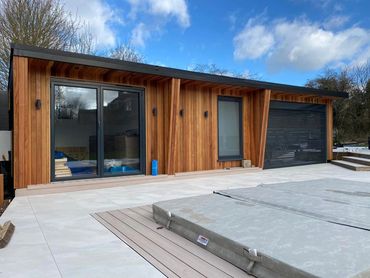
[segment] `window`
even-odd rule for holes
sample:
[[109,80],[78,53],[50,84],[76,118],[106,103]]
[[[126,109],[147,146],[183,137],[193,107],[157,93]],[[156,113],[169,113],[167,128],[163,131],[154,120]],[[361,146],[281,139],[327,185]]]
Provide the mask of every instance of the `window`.
[[242,107],[241,98],[233,97],[222,97],[224,96],[218,98],[218,154],[219,160],[240,160],[243,158],[242,151]]

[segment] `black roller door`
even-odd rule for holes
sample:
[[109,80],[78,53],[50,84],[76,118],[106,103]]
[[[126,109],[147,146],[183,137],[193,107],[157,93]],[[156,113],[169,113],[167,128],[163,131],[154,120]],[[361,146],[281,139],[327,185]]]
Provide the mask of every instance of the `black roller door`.
[[265,156],[264,168],[273,168],[302,165],[326,162],[326,109],[325,105],[309,104],[293,103],[289,102],[271,101],[270,107]]

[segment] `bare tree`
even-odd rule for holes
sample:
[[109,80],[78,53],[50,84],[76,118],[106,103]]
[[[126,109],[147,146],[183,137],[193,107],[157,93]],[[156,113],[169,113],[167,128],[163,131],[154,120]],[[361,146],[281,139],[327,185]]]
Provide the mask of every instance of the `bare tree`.
[[17,43],[54,49],[69,50],[78,52],[89,53],[93,52],[93,39],[91,34],[84,24],[80,22],[78,18],[65,11],[64,7],[60,4],[59,0],[0,0],[0,85],[3,90],[7,85],[10,51],[10,43]]
[[90,25],[83,23],[81,23],[78,31],[75,36],[71,41],[70,45],[69,46],[65,48],[65,50],[78,53],[88,54],[92,55],[96,54],[96,39],[93,34]]
[[370,63],[365,63],[363,65],[345,68],[338,71],[330,70],[327,71],[322,75],[307,82],[305,86],[316,88],[337,91],[349,92],[349,99],[340,99],[334,100],[334,128],[335,134],[334,138],[335,142],[339,144],[349,142],[364,142],[370,134]]
[[109,50],[106,55],[107,56],[111,58],[127,61],[135,62],[140,63],[144,62],[144,57],[138,52],[129,44],[119,44],[114,48]]
[[261,77],[257,74],[250,73],[246,74],[235,72],[222,68],[218,67],[216,64],[210,63],[212,64],[196,64],[190,67],[190,70],[198,72],[214,74],[223,76],[227,76],[241,78],[246,78],[258,80]]
[[358,65],[355,66],[350,69],[351,75],[352,78],[355,84],[357,84],[358,87],[361,92],[366,92],[366,88],[370,79],[370,61],[369,59],[366,63]]
[[219,67],[215,64],[197,64],[193,66],[192,65],[191,70],[194,71],[198,72],[214,74],[224,76],[229,76],[233,75],[226,69],[221,68]]

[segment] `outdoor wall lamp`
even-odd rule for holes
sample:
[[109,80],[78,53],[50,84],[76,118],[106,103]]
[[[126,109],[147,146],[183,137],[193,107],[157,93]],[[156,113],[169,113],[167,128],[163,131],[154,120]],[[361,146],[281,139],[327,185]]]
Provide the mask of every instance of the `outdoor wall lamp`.
[[179,112],[180,117],[183,117],[184,115],[184,109],[181,109]]
[[41,108],[41,100],[40,99],[36,99],[35,104],[36,110],[40,110]]
[[153,107],[152,112],[153,116],[157,116],[157,108],[155,107]]
[[204,113],[204,117],[207,118],[208,118],[208,111],[205,111]]

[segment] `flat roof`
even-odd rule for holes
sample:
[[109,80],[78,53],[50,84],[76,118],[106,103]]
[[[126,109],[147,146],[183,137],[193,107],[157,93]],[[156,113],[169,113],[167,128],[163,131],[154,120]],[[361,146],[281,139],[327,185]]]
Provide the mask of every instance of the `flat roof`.
[[349,93],[343,92],[331,91],[299,86],[260,81],[226,76],[198,72],[159,66],[141,63],[132,62],[109,58],[83,54],[37,47],[18,44],[11,44],[11,56],[19,56],[46,60],[97,67],[148,74],[163,76],[173,78],[187,79],[191,80],[208,82],[236,86],[250,87],[258,89],[268,89],[276,91],[280,91],[299,94],[305,94],[321,96],[347,98]]

